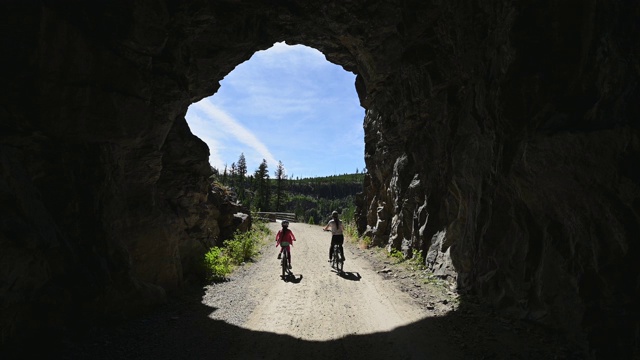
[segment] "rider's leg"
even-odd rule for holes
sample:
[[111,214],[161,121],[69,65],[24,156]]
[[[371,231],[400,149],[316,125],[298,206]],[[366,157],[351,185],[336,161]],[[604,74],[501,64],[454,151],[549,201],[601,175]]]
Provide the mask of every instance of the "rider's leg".
[[343,245],[344,241],[344,236],[342,235],[338,235],[337,243],[339,244],[340,254],[343,261],[345,260]]
[[333,253],[333,247],[336,243],[337,238],[336,237],[334,234],[332,237],[330,246],[329,251],[329,260],[330,262],[334,254]]

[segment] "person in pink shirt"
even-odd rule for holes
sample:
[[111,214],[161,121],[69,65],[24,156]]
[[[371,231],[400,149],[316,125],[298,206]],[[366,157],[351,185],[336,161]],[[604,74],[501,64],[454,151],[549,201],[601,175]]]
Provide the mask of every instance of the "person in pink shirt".
[[276,247],[280,246],[281,248],[277,258],[280,259],[283,251],[286,251],[288,256],[289,261],[288,268],[290,269],[292,268],[291,263],[291,257],[290,246],[292,246],[293,241],[297,241],[296,240],[295,236],[292,231],[288,228],[289,222],[283,219],[282,224],[282,229],[277,232],[276,239]]

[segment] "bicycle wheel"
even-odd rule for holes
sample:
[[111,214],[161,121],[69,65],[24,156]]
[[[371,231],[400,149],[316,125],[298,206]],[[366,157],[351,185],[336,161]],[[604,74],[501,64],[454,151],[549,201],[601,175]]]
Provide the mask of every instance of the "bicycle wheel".
[[343,259],[344,259],[343,255],[343,251],[341,247],[338,247],[337,253],[339,254],[339,255],[336,266],[336,270],[341,273],[343,270],[343,263],[344,265]]
[[286,251],[283,251],[283,254],[281,262],[282,274],[283,279],[286,276],[288,268],[288,256]]
[[333,252],[331,265],[334,269],[338,270],[339,253],[339,249],[337,244],[333,246]]

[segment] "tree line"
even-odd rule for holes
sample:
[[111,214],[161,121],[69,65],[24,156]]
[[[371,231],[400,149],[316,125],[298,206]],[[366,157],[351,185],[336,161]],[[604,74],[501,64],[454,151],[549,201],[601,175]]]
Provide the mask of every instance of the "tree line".
[[273,174],[273,179],[270,175],[267,161],[264,158],[255,171],[248,173],[245,156],[242,152],[237,161],[221,170],[212,166],[214,181],[228,189],[236,201],[246,206],[251,212],[270,211],[295,213],[298,221],[317,224],[324,222],[329,214],[334,210],[341,212],[343,220],[348,221],[352,220],[355,209],[354,199],[356,194],[362,191],[362,186],[366,169],[361,172],[357,169],[354,174],[347,174],[313,178],[293,179],[286,174],[283,163],[279,161]]

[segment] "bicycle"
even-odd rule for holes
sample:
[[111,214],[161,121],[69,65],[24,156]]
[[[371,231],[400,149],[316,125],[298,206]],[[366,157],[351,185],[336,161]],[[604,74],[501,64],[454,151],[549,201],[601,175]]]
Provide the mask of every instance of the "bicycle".
[[342,246],[338,244],[334,244],[333,247],[333,254],[331,262],[331,267],[334,268],[337,272],[341,273],[343,272],[343,268],[344,260],[342,254]]
[[290,263],[289,259],[289,255],[288,251],[284,250],[282,252],[281,262],[282,274],[282,278],[284,278],[288,275],[292,274],[290,270],[289,269],[289,263]]

